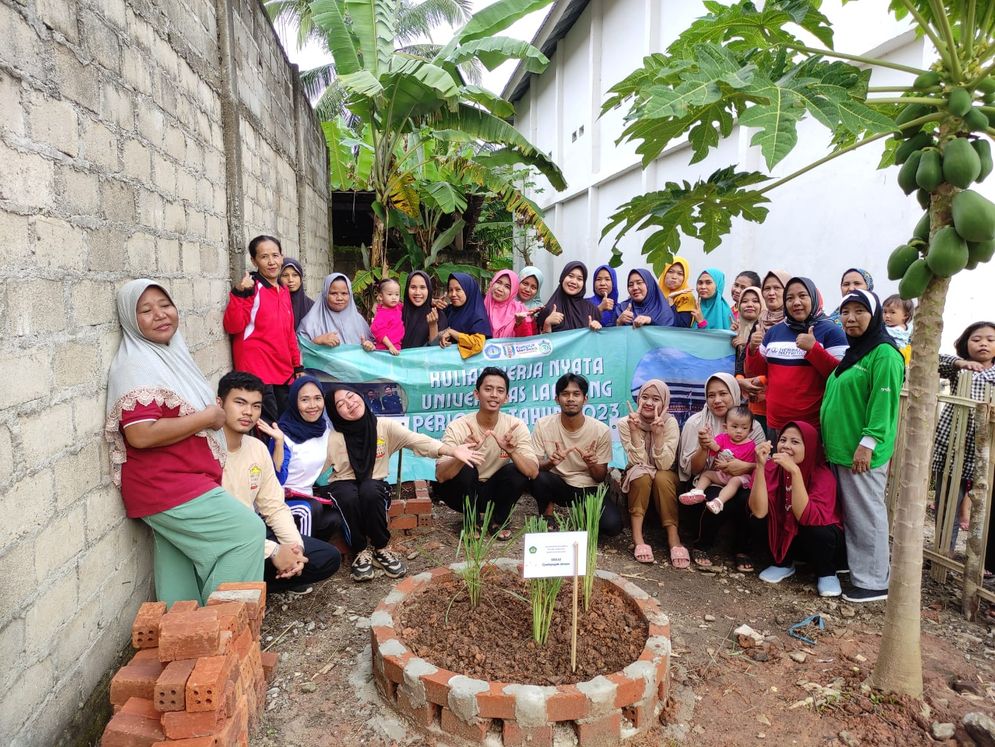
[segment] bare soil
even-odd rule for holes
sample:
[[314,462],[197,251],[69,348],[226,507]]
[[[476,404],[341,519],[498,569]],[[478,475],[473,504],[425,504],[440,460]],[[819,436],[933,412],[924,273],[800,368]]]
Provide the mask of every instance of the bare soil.
[[[598,566],[619,573],[657,598],[672,622],[672,699],[659,727],[625,744],[641,747],[676,744],[703,745],[905,745],[938,744],[929,733],[934,722],[958,724],[954,744],[971,744],[959,723],[967,711],[995,712],[995,635],[989,625],[964,621],[955,580],[942,587],[924,577],[922,651],[926,692],[921,702],[888,696],[872,691],[866,683],[876,658],[884,617],[884,604],[852,605],[815,596],[814,578],[802,572],[774,587],[734,571],[729,559],[714,573],[675,569],[662,561],[667,555],[664,534],[649,517],[647,537],[659,560],[652,566],[633,561],[628,532],[602,545]],[[410,747],[452,744],[419,734],[380,700],[370,679],[369,616],[393,584],[386,576],[358,585],[342,572],[306,596],[272,595],[264,626],[263,643],[282,653],[277,676],[269,692],[265,717],[251,743],[268,747],[354,746]],[[435,528],[395,537],[394,547],[405,554],[412,574],[454,561],[460,516],[444,507],[435,506]],[[787,636],[787,627],[813,614],[822,614],[827,626],[813,647]],[[742,649],[731,632],[744,622],[766,637],[763,647]],[[512,518],[518,528],[535,503],[524,498]],[[497,547],[503,557],[522,558],[521,541]],[[569,616],[560,615],[554,625],[556,631],[569,630]],[[503,592],[494,604],[511,606]]]

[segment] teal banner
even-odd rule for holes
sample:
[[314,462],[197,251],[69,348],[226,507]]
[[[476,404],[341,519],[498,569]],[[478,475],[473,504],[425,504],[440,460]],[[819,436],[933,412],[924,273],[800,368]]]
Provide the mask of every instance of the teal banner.
[[[610,328],[596,332],[576,330],[532,337],[488,340],[482,352],[464,361],[455,348],[428,347],[404,350],[397,357],[381,351],[369,353],[358,346],[325,347],[300,339],[304,366],[324,381],[348,382],[360,387],[376,415],[395,417],[414,430],[440,439],[450,421],[478,409],[473,387],[480,370],[491,365],[506,370],[510,379],[509,403],[502,410],[521,419],[530,427],[542,416],[558,412],[554,391],[555,381],[565,373],[581,374],[591,383],[586,413],[611,427],[616,445],[613,466],[624,466],[624,457],[618,443],[615,421],[628,415],[627,399],[630,403],[643,382],[654,377],[667,382],[671,390],[670,411],[681,423],[704,406],[704,381],[716,371],[734,372],[734,353],[729,332],[651,327],[635,329],[630,327]],[[434,462],[407,452],[400,461],[401,480],[434,478]],[[391,481],[397,480],[396,455]]]

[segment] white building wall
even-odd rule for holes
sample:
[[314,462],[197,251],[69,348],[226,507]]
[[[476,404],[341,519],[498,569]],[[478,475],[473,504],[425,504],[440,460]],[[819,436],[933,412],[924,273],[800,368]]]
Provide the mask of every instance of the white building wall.
[[[567,178],[568,188],[558,194],[540,179],[543,191],[535,199],[545,208],[564,249],[562,256],[536,255],[533,261],[546,272],[548,294],[566,260],[581,259],[591,268],[610,258],[612,235],[599,242],[601,231],[616,208],[636,195],[662,187],[667,181],[692,181],[733,163],[743,170],[767,171],[759,150],[748,145],[754,131],[740,127],[702,162],[689,166],[690,149],[677,141],[644,171],[632,143],[615,144],[624,127],[625,106],[597,116],[608,89],[636,68],[647,53],[664,50],[705,9],[694,0],[592,0],[551,56],[549,69],[533,80],[521,102],[516,126],[556,160]],[[685,239],[680,252],[691,262],[694,274],[708,266],[724,270],[729,287],[736,273],[749,267],[762,275],[771,267],[811,276],[823,292],[828,310],[836,306],[840,274],[851,265],[870,270],[881,298],[897,291],[897,283],[887,280],[885,265],[890,251],[908,238],[921,212],[914,198],[904,196],[896,184],[897,168],[875,170],[883,148],[871,144],[796,179],[770,194],[769,217],[760,225],[738,221],[721,246],[706,257],[697,241]],[[836,49],[875,56],[918,67],[930,64],[933,53],[902,24],[889,17],[886,0],[847,4],[832,0],[822,8],[834,23]],[[986,265],[953,278],[945,316],[944,345],[946,349],[971,320],[995,317],[995,305],[983,302],[983,294],[995,281],[995,266]],[[773,176],[783,176],[828,153],[830,133],[810,118],[799,126],[799,146],[776,169]],[[640,250],[648,234],[629,233],[622,241],[624,271],[646,264]],[[902,84],[910,77],[899,71],[875,69],[872,85]],[[994,180],[976,188],[995,201]]]

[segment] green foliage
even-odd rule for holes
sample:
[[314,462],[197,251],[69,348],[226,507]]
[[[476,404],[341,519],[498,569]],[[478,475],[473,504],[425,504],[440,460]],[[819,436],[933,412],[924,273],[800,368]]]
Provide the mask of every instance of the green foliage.
[[593,594],[594,583],[596,576],[597,552],[600,519],[607,489],[607,484],[601,483],[593,493],[588,492],[580,499],[574,502],[569,511],[571,529],[575,531],[587,531],[586,562],[586,570],[583,585],[584,606],[585,612],[589,609]]
[[467,496],[464,501],[463,525],[457,550],[457,559],[461,550],[466,560],[458,572],[462,579],[467,592],[471,608],[476,608],[479,603],[483,579],[484,566],[495,544],[497,531],[504,530],[508,521],[492,534],[487,531],[491,524],[494,506],[493,502],[488,502],[479,524],[476,507]]
[[[532,609],[532,621],[533,639],[540,646],[546,644],[555,609],[556,600],[563,583],[563,576],[552,578],[533,578],[526,581]],[[524,530],[525,534],[536,533],[545,533],[547,529],[547,524],[542,516],[530,516],[525,523]]]

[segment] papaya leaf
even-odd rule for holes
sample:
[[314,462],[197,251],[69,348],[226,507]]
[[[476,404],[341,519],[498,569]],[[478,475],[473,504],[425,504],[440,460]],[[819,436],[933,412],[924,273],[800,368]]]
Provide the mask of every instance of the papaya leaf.
[[797,141],[797,124],[805,114],[805,110],[798,96],[789,89],[772,86],[757,90],[758,95],[763,95],[769,103],[755,105],[747,109],[739,118],[739,123],[744,126],[759,128],[751,140],[751,144],[759,146],[767,164],[768,168],[772,168],[791,152]]

